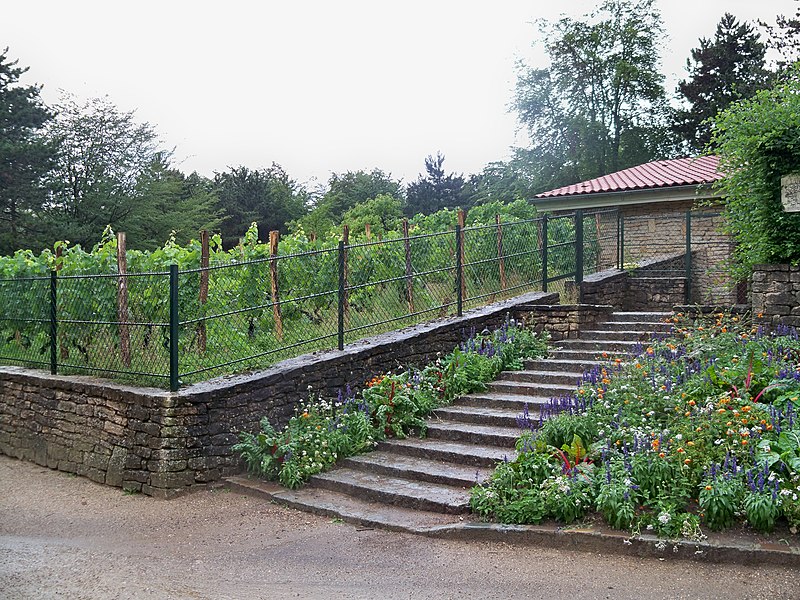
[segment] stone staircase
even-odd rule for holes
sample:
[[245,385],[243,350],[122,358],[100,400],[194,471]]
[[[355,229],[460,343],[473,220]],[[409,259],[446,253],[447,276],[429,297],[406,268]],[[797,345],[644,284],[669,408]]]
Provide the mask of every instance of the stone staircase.
[[489,384],[487,390],[460,397],[450,406],[437,409],[430,419],[426,438],[391,439],[380,443],[374,452],[344,459],[334,470],[314,476],[306,487],[300,490],[279,490],[271,494],[275,500],[307,510],[359,523],[393,529],[442,525],[463,519],[463,514],[469,512],[469,489],[487,478],[499,460],[515,458],[515,443],[521,431],[516,421],[527,407],[529,419],[538,421],[541,408],[552,399],[573,393],[585,372],[614,358],[629,356],[653,335],[667,333],[672,327],[663,321],[672,313],[616,312],[595,331],[583,331],[579,338],[557,342],[547,358],[525,361],[524,370],[503,372],[498,380]]

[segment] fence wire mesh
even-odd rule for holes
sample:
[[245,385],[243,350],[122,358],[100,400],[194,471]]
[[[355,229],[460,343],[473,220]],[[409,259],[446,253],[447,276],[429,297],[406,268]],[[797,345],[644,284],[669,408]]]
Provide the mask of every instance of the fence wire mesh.
[[[44,368],[63,373],[90,373],[170,388],[224,374],[262,368],[277,361],[313,350],[329,349],[357,339],[454,314],[458,311],[533,291],[568,291],[566,282],[613,267],[632,267],[644,259],[685,253],[688,226],[685,218],[622,216],[616,209],[549,215],[523,221],[501,222],[421,235],[406,230],[387,234],[387,239],[285,254],[277,247],[255,260],[236,262],[232,260],[202,268],[172,268],[172,272],[79,274],[42,273],[38,276],[0,279],[0,362]],[[724,271],[723,255],[730,256],[730,243],[718,230],[720,215],[697,213],[689,224],[693,290],[705,290],[702,300],[730,297],[731,283]]]

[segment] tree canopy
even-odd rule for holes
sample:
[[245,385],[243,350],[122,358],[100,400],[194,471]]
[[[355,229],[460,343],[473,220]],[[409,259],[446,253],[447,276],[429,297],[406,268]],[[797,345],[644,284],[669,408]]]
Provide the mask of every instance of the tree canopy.
[[445,158],[440,152],[435,156],[429,155],[425,160],[425,173],[420,175],[418,179],[408,185],[406,193],[406,205],[405,212],[409,217],[419,213],[429,214],[445,208],[451,208],[463,207],[467,202],[464,187],[464,176],[452,173],[446,174],[443,167]]
[[595,177],[664,156],[668,153],[667,107],[659,56],[663,35],[663,23],[653,0],[605,0],[596,11],[582,19],[563,17],[554,23],[540,22],[540,29],[550,61],[549,67],[541,68],[520,64],[513,107],[522,126],[528,131],[531,146],[518,154],[518,159],[531,163],[535,189],[545,189]]
[[800,259],[800,213],[784,212],[781,202],[781,176],[800,172],[800,64],[789,68],[785,79],[773,88],[757,92],[754,97],[732,104],[713,119],[712,141],[721,157],[720,169],[726,176],[718,182],[717,187],[725,199],[728,228],[737,242],[736,253],[738,271],[743,276],[747,276],[754,264],[796,261]]
[[711,140],[711,127],[708,119],[738,100],[751,97],[759,90],[768,86],[771,76],[765,65],[766,48],[752,25],[739,22],[731,13],[726,13],[718,24],[713,39],[701,38],[699,47],[692,49],[691,58],[686,60],[689,78],[680,82],[678,88],[679,98],[687,103],[687,108],[675,110],[673,127],[688,154],[696,154],[704,151]]

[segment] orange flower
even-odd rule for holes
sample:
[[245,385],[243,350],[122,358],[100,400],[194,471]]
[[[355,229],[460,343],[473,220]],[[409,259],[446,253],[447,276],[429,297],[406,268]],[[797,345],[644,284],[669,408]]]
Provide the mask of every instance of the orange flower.
[[661,458],[664,458],[665,457],[665,453],[664,452],[660,452],[658,456]]
[[684,460],[684,464],[688,465],[689,464],[693,461],[691,460],[693,459],[687,458]]

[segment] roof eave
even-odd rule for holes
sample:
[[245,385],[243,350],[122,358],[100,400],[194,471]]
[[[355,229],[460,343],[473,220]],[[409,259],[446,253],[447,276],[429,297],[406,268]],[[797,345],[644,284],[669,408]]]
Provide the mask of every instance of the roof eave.
[[533,198],[529,201],[539,210],[543,211],[562,210],[569,210],[652,203],[657,202],[673,202],[691,200],[702,200],[719,199],[720,195],[714,192],[712,184],[678,186],[611,192],[602,192],[542,198]]

